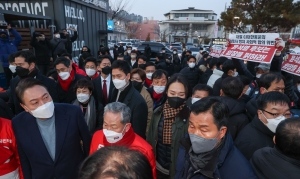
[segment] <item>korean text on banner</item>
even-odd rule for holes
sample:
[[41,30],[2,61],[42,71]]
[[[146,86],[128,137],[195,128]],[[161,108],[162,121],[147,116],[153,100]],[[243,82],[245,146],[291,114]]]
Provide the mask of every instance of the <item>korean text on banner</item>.
[[283,62],[281,70],[295,75],[300,76],[300,55],[298,54],[290,54],[287,60]]
[[250,61],[267,63],[271,63],[272,59],[276,52],[275,43],[275,39],[279,37],[279,34],[275,33],[254,33],[250,34],[230,34],[229,36],[230,44],[223,53],[222,56]]
[[219,58],[224,50],[222,47],[212,47],[212,51],[208,54],[210,54],[210,56],[217,58]]

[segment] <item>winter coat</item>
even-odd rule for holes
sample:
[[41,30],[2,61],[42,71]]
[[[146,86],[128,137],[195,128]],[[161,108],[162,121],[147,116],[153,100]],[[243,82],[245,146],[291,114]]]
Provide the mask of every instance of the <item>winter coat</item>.
[[153,101],[150,94],[147,90],[146,87],[143,86],[143,87],[140,93],[141,95],[144,99],[147,104],[148,110],[147,126],[146,131],[146,135],[147,135],[149,127],[153,112]]
[[256,115],[255,117],[250,124],[244,127],[244,129],[240,132],[235,141],[235,145],[248,160],[250,160],[255,151],[264,147],[274,147],[273,138],[274,134],[263,122],[262,123]]
[[191,89],[198,84],[201,78],[201,74],[202,72],[198,69],[200,68],[194,67],[195,68],[186,67],[179,72],[184,76],[185,76],[188,81],[190,85]]
[[76,30],[75,32],[74,30],[74,35],[72,36],[69,34],[65,35],[67,36],[61,35],[62,40],[63,39],[66,39],[67,41],[65,45],[65,48],[69,54],[72,54],[73,48],[73,47],[72,43],[76,40],[78,35]]
[[[19,76],[16,76],[18,77],[12,79],[10,85],[10,98],[8,103],[16,116],[18,114],[25,110],[20,106],[20,103],[16,96],[15,91],[17,85],[20,80],[21,80]],[[57,90],[55,81],[46,77],[39,73],[38,73],[35,78],[39,80],[46,86],[49,93],[51,97],[54,102],[59,102],[58,96],[58,92]]]
[[[181,140],[181,144],[178,156],[176,163],[176,172],[175,179],[209,179],[211,178],[202,174],[203,173],[207,173],[208,175],[212,174],[214,179],[255,179],[257,178],[250,164],[240,152],[234,145],[230,134],[227,132],[223,146],[220,151],[219,155],[212,156],[212,158],[200,172],[197,172],[189,178],[187,178],[188,172],[184,173],[186,167],[190,168],[191,162],[190,163],[189,151],[192,145],[188,136],[186,138]],[[190,165],[185,165],[188,163]]]
[[300,161],[296,159],[292,158],[289,157],[280,152],[276,147],[272,148],[270,147],[266,147],[256,151],[253,155],[253,156],[250,162],[258,178],[259,179],[285,179],[283,178],[290,179],[299,179],[300,177]]
[[73,101],[77,99],[77,97],[76,93],[74,89],[74,87],[78,80],[83,79],[83,78],[88,79],[88,78],[81,75],[75,74],[75,77],[72,82],[70,86],[69,87],[68,91],[63,90],[59,82],[57,82],[56,87],[58,95],[58,98],[60,103],[65,103],[72,104]]
[[66,50],[65,48],[65,44],[69,42],[68,41],[67,39],[62,39],[54,37],[54,38],[50,40],[50,44],[52,52],[52,56],[54,60],[57,58],[58,52],[59,54],[62,50]]
[[207,85],[208,85],[213,88],[214,85],[216,80],[220,78],[222,77],[220,76],[222,76],[224,72],[216,68],[213,70],[213,73],[210,77],[207,83]]
[[[171,162],[172,162],[169,169],[170,178],[174,179],[175,173],[175,168],[178,154],[180,145],[179,143],[180,139],[182,139],[187,132],[188,125],[189,111],[188,107],[184,107],[175,118],[175,120],[172,125],[172,133],[171,154]],[[157,150],[158,133],[159,121],[160,121],[163,114],[163,106],[159,106],[154,112],[151,120],[147,138],[148,143],[151,145],[154,151],[155,156],[156,156],[158,148]]]
[[[147,126],[148,110],[147,104],[144,99],[139,92],[135,89],[131,83],[120,93],[120,95],[118,101],[119,102],[126,104],[131,110],[131,119],[130,121],[131,123],[135,133],[139,135],[143,138],[147,138],[145,134]],[[115,100],[119,91],[115,87],[112,91],[111,95],[109,95],[109,102],[116,102]],[[121,101],[120,98],[124,98]]]
[[167,65],[165,58],[164,60],[160,60],[157,62],[156,63],[156,69],[160,69],[163,70],[168,71],[167,66]]
[[102,130],[97,131],[93,136],[90,147],[90,155],[97,151],[99,149],[106,146],[125,146],[129,148],[129,149],[136,150],[140,152],[145,155],[145,156],[148,160],[151,166],[154,177],[152,178],[156,179],[156,166],[155,159],[153,151],[152,146],[148,144],[145,140],[135,133],[134,132],[132,127],[131,127],[128,132],[126,132],[123,138],[119,141],[113,144],[108,142]]
[[246,107],[247,114],[249,121],[252,121],[257,114],[257,110],[258,110],[256,99],[257,101],[258,96],[255,96],[257,97],[251,99],[251,100],[247,102]]
[[36,64],[39,65],[49,65],[50,61],[50,57],[52,57],[52,53],[49,40],[47,39],[46,39],[43,41],[37,41],[35,33],[34,34],[31,40],[30,44],[33,48],[34,46],[35,54],[35,55],[37,59]]
[[222,77],[216,80],[214,85],[213,86],[213,95],[216,96],[220,96],[220,91],[222,87],[222,83],[225,78],[229,77],[227,74],[223,73]]
[[153,97],[154,89],[153,91],[153,86],[152,86],[148,88],[147,89],[147,90],[150,94],[153,101],[153,108],[154,110],[164,104],[166,100],[166,96],[164,95],[163,94],[159,101],[156,101]]
[[174,68],[174,73],[179,73],[181,70],[181,62],[179,57],[176,53],[176,55],[172,55],[172,61]]
[[7,174],[13,174],[20,175],[20,179],[24,179],[23,178],[22,172],[20,166],[20,161],[18,152],[16,142],[15,136],[13,131],[11,121],[4,118],[0,118],[0,141],[1,139],[0,146],[0,154],[1,152],[0,159],[0,178],[4,177],[4,178],[8,177]]
[[202,73],[200,83],[203,84],[207,84],[208,81],[210,77],[213,73],[214,72],[210,69],[208,67],[204,73]]
[[229,97],[220,97],[222,100],[227,106],[230,112],[229,115],[228,122],[227,126],[229,131],[231,135],[233,140],[235,140],[238,135],[242,130],[249,122],[248,117],[247,119],[246,113],[245,106],[241,104],[238,100],[233,99]]
[[[3,118],[11,120],[14,116],[13,112],[4,100],[0,98],[0,118]],[[9,93],[8,94],[9,96]]]
[[8,57],[9,55],[18,51],[17,47],[19,46],[22,40],[22,38],[20,34],[14,29],[13,30],[12,28],[8,31],[13,34],[14,38],[14,40],[10,40],[10,35],[6,32],[0,31],[0,33],[5,33],[7,37],[8,38],[4,40],[0,38],[0,62],[2,62],[2,66],[5,67],[9,67]]

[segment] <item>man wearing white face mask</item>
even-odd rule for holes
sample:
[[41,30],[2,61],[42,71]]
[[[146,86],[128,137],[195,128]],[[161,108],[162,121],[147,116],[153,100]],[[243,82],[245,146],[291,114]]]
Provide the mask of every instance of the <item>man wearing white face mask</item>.
[[122,103],[118,102],[114,102],[107,105],[104,110],[104,117],[103,130],[100,130],[95,133],[92,139],[90,151],[90,154],[92,154],[102,147],[111,146],[124,146],[130,149],[139,151],[147,157],[152,168],[154,178],[156,179],[156,166],[154,154],[151,145],[149,144],[143,139],[135,133],[130,122],[131,118],[131,112],[129,107]]
[[97,71],[97,60],[93,57],[87,57],[89,58],[85,59],[84,65],[85,67],[85,71],[87,75],[91,80],[96,79],[99,75],[99,73]]
[[65,48],[65,44],[69,41],[66,39],[62,39],[61,40],[59,31],[56,30],[54,33],[54,35],[53,39],[50,40],[50,46],[52,51],[52,55],[53,61],[55,61],[57,57],[57,56],[62,50],[66,50]]
[[145,84],[144,84],[146,88],[148,88],[152,86],[152,76],[155,71],[156,71],[156,67],[154,63],[150,62],[147,62],[146,65],[145,69],[146,77]]
[[126,57],[124,58],[129,64],[131,68],[132,68],[137,65],[137,51],[136,50],[132,50],[130,54],[129,53],[130,57],[131,58]]
[[290,102],[289,98],[285,94],[278,92],[269,92],[259,96],[257,100],[257,105],[258,107],[257,114],[254,118],[251,123],[244,127],[242,131],[239,134],[235,141],[237,147],[248,160],[252,157],[253,153],[257,150],[264,147],[274,147],[273,138],[278,124],[282,121],[286,119],[291,117],[290,106],[289,107]]
[[145,134],[147,125],[148,111],[147,105],[144,99],[141,95],[134,87],[130,81],[130,73],[131,69],[129,65],[126,61],[122,61],[118,60],[113,63],[111,67],[112,71],[112,80],[115,87],[112,91],[110,96],[109,97],[109,102],[121,102],[127,105],[131,110],[131,119],[130,121],[135,132],[136,133],[142,137],[145,138]]
[[196,65],[196,58],[193,56],[189,56],[187,60],[188,67],[183,68],[180,72],[182,74],[187,78],[191,87],[192,88],[196,86],[200,81],[200,77],[202,73]]
[[212,96],[213,92],[213,89],[209,86],[205,84],[198,84],[193,88],[192,93],[192,97],[191,97],[187,100],[187,104],[189,107],[196,102],[206,97],[211,96]]
[[20,81],[16,89],[16,94],[21,104],[25,111],[16,116],[13,120],[12,124],[15,134],[21,164],[24,178],[56,178],[65,179],[76,178],[78,167],[89,153],[91,137],[82,113],[79,107],[73,105],[53,103],[52,99],[43,83],[33,78],[26,78]]
[[58,82],[56,86],[58,94],[59,102],[64,103],[69,103],[71,104],[76,98],[76,94],[73,88],[76,83],[79,79],[85,78],[87,78],[83,76],[75,73],[75,69],[73,68],[69,59],[63,57],[59,57],[55,62],[54,65],[58,74]]
[[132,48],[131,46],[127,46],[126,49],[125,53],[124,54],[124,60],[128,62],[130,62],[131,58]]

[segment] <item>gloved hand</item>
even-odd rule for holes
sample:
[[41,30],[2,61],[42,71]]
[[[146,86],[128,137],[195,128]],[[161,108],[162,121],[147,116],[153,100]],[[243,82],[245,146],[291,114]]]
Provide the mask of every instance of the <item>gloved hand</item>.
[[276,42],[275,43],[275,47],[277,50],[276,49],[276,54],[274,55],[279,56],[281,55],[281,51],[284,49],[285,45],[285,42],[281,39],[283,38],[278,37],[280,38],[276,38],[275,40]]

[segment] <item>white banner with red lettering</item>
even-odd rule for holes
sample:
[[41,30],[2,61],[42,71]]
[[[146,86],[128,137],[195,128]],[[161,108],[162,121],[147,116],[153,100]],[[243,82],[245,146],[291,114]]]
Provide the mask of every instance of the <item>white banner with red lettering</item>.
[[219,58],[224,51],[226,49],[221,46],[217,46],[217,47],[212,46],[212,49],[209,54],[210,54],[210,56],[217,58]]
[[230,44],[228,45],[226,49],[222,54],[221,56],[223,56],[231,58],[235,58],[244,60],[257,62],[264,63],[271,63],[272,59],[276,52],[275,41],[275,39],[279,37],[279,33],[252,33],[250,34],[230,34],[229,37]]
[[295,75],[300,76],[300,55],[298,54],[289,54],[289,55],[287,60],[283,62],[281,70]]

